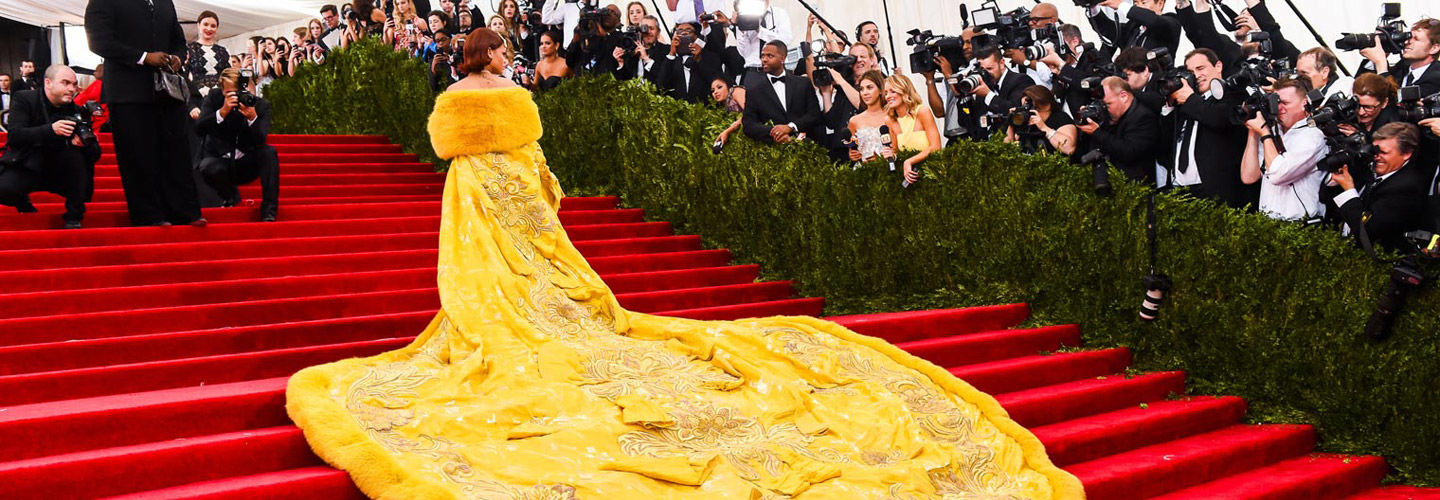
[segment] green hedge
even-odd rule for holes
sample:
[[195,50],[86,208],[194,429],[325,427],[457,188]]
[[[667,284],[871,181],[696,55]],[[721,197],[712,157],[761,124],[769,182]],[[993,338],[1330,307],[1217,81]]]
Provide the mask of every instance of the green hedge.
[[1391,341],[1377,345],[1362,340],[1360,331],[1389,272],[1332,232],[1285,223],[1172,194],[1160,197],[1162,268],[1177,284],[1156,323],[1136,319],[1148,262],[1145,241],[1145,188],[1121,182],[1113,199],[1093,195],[1088,171],[1052,156],[1025,156],[1006,143],[967,143],[946,149],[923,163],[924,180],[907,190],[881,165],[858,169],[830,164],[814,145],[763,146],[740,137],[716,157],[708,145],[733,116],[707,107],[684,104],[609,78],[573,81],[538,99],[547,133],[541,141],[552,169],[571,192],[620,194],[626,202],[763,266],[768,277],[796,280],[803,294],[827,297],[831,313],[855,313],[1024,301],[1032,305],[1037,323],[1081,323],[1088,346],[1129,346],[1141,370],[1186,370],[1195,393],[1240,395],[1250,400],[1252,421],[1316,424],[1326,451],[1384,454],[1399,473],[1392,479],[1440,485],[1440,328],[1440,295],[1428,289],[1413,298]]
[[[1141,370],[1187,370],[1194,393],[1240,395],[1250,400],[1252,421],[1316,424],[1327,452],[1383,454],[1397,470],[1392,480],[1440,486],[1440,393],[1440,295],[1428,288],[1412,298],[1390,341],[1377,345],[1361,340],[1360,331],[1389,272],[1331,232],[1277,222],[1173,194],[1160,197],[1162,269],[1177,282],[1158,322],[1144,323],[1135,319],[1142,293],[1139,280],[1146,272],[1144,188],[1119,181],[1112,199],[1091,194],[1089,172],[1055,157],[1026,156],[1003,143],[968,143],[945,149],[924,162],[924,181],[902,190],[897,175],[872,166],[857,170],[830,164],[814,145],[761,146],[737,135],[721,157],[710,153],[709,143],[734,115],[659,97],[648,87],[604,78],[574,80],[538,98],[546,131],[542,142],[551,167],[570,194],[612,194],[718,246],[732,249],[741,260],[763,264],[767,278],[795,279],[803,294],[827,297],[831,314],[855,313],[1013,302],[1030,302],[1037,323],[1080,323],[1089,347],[1129,346]],[[419,64],[374,45],[337,53],[328,64],[271,86],[278,131],[297,133],[386,133],[420,154],[432,158],[423,126],[433,100]]]
[[298,134],[383,134],[402,145],[406,152],[418,155],[422,162],[438,162],[428,139],[426,122],[432,108],[435,95],[430,86],[427,65],[385,46],[373,37],[364,39],[347,49],[332,52],[324,65],[304,64],[293,77],[277,79],[264,89],[264,97],[273,103],[272,132]]

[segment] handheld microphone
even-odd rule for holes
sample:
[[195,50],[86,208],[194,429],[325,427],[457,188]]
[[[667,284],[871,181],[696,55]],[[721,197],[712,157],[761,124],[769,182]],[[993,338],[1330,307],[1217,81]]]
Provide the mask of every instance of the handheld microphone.
[[[892,154],[893,152],[892,140],[888,125],[882,125],[878,128],[881,135],[881,143],[886,147],[892,148]],[[893,154],[887,158],[887,163],[890,171],[895,171],[896,167]]]

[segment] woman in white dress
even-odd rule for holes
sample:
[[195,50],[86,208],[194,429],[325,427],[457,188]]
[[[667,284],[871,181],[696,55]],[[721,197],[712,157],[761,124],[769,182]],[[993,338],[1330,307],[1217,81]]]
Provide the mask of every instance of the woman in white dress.
[[889,144],[897,144],[896,135],[900,129],[898,123],[886,113],[883,100],[884,76],[877,70],[871,70],[860,76],[858,84],[858,89],[864,110],[849,120],[849,130],[858,147],[849,151],[850,159],[854,161],[868,161],[879,155],[891,159],[894,155],[894,148],[885,146],[881,126],[888,127],[890,138]]

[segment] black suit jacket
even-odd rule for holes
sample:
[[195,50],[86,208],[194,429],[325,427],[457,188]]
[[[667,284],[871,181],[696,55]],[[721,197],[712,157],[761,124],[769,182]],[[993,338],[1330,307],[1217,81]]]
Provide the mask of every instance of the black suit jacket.
[[[69,146],[69,138],[55,135],[51,124],[61,116],[51,116],[45,106],[45,98],[42,90],[27,90],[13,93],[10,109],[8,135],[5,146],[5,154],[0,159],[1,164],[39,173],[43,170],[42,157],[36,154],[45,150],[58,150]],[[100,149],[97,143],[85,147],[88,162],[94,163],[100,157]],[[71,114],[79,112],[79,108],[73,104],[66,104],[59,107],[62,113]]]
[[[745,75],[746,104],[742,119],[742,125],[745,134],[756,140],[768,143],[774,142],[770,135],[770,131],[773,126],[791,123],[796,125],[797,133],[803,132],[812,135],[822,117],[813,86],[808,78],[797,76],[785,76],[786,96],[778,96],[768,75],[758,71],[753,71]],[[780,98],[787,104],[782,107]]]
[[153,84],[157,69],[139,63],[145,52],[165,52],[183,59],[187,53],[185,36],[177,20],[174,6],[171,0],[154,0],[153,8],[144,0],[91,0],[86,8],[85,20],[90,50],[103,58],[106,70],[101,99],[106,104],[155,102],[157,95]]
[[1155,146],[1159,135],[1156,116],[1142,105],[1133,102],[1126,113],[1113,123],[1103,124],[1090,138],[1092,144],[1109,157],[1111,163],[1124,172],[1133,180],[1154,181],[1156,166]]
[[[1230,37],[1221,34],[1215,26],[1212,11],[1202,13],[1196,12],[1193,5],[1185,8],[1176,10],[1176,14],[1187,37],[1195,47],[1204,47],[1213,50],[1224,64],[1224,76],[1229,77],[1241,68],[1240,63],[1244,60],[1243,48]],[[1183,59],[1184,55],[1175,55],[1177,60]]]
[[[1419,79],[1409,83],[1411,85],[1420,87],[1421,97],[1432,95],[1440,91],[1440,60],[1429,66]],[[1411,67],[1409,61],[1401,61],[1401,63],[1393,66],[1391,72],[1387,74],[1394,80],[1397,85],[1405,86],[1405,79],[1410,72]]]
[[217,113],[223,104],[223,94],[217,89],[205,98],[200,114],[195,126],[196,135],[202,138],[201,152],[204,157],[224,157],[238,149],[245,154],[249,154],[266,145],[270,123],[270,104],[262,98],[257,98],[256,106],[257,116],[254,125],[247,124],[247,120],[237,109],[232,111],[222,120],[217,120]]
[[1339,207],[1343,219],[1358,239],[1357,229],[1363,226],[1374,244],[1399,251],[1412,247],[1404,237],[1404,233],[1421,228],[1430,179],[1422,169],[1407,165],[1384,180],[1375,182],[1365,188],[1358,198],[1351,199]]
[[1120,49],[1136,46],[1149,50],[1158,47],[1166,47],[1172,55],[1177,52],[1182,29],[1179,18],[1173,13],[1158,15],[1146,8],[1131,7],[1121,26],[1117,27],[1115,20],[1102,14],[1089,18],[1092,26],[1098,33],[1110,39]]
[[988,111],[999,114],[1006,114],[1013,108],[1020,105],[1024,90],[1035,84],[1033,79],[1027,75],[1007,67],[998,84],[986,73],[984,77],[987,85],[995,95],[987,106]]
[[1176,108],[1176,145],[1174,151],[1180,151],[1179,141],[1184,140],[1183,131],[1188,121],[1195,132],[1193,141],[1190,145],[1195,159],[1189,168],[1197,168],[1201,178],[1203,194],[1237,208],[1258,202],[1258,189],[1248,188],[1259,184],[1247,185],[1240,180],[1240,166],[1247,140],[1247,133],[1245,127],[1233,125],[1230,118],[1233,108],[1244,100],[1239,92],[1226,92],[1224,99],[1205,99],[1198,92]]
[[36,90],[44,88],[39,76],[33,76],[28,79],[18,76],[17,76],[12,79],[12,92],[15,92],[27,90]]
[[721,78],[725,76],[724,64],[719,53],[703,51],[699,58],[691,58],[690,77],[688,85],[685,78],[686,60],[685,56],[678,56],[672,61],[663,55],[652,70],[655,76],[655,83],[672,98],[694,102],[704,102],[709,99],[711,82],[716,78]]

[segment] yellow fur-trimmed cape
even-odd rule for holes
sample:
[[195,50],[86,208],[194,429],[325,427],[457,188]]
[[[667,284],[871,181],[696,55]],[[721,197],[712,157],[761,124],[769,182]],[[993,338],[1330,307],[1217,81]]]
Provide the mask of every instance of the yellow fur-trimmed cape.
[[452,159],[458,156],[510,151],[538,140],[543,134],[537,107],[526,88],[513,88],[447,91],[438,97],[427,126],[435,152],[441,159]]

